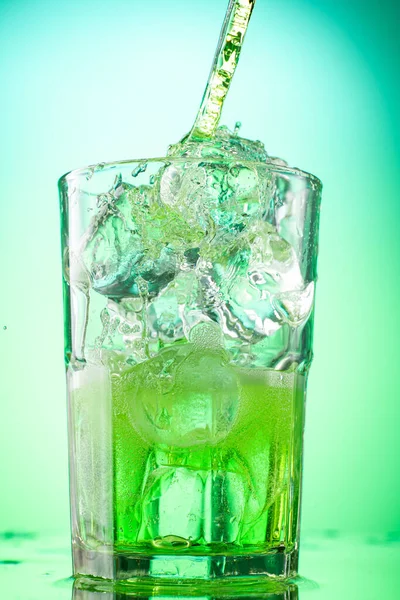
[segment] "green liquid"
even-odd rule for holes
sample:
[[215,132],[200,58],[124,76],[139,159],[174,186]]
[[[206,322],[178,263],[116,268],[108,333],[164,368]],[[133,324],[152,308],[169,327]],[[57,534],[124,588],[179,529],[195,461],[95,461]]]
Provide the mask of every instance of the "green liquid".
[[[116,547],[122,551],[144,550],[164,553],[181,551],[191,554],[245,553],[264,552],[284,544],[288,552],[296,541],[301,471],[301,451],[303,427],[304,375],[259,369],[247,370],[229,365],[223,352],[197,348],[188,344],[178,349],[166,349],[153,359],[112,375],[114,495],[114,530]],[[167,373],[174,354],[175,373]]]
[[219,122],[224,102],[237,66],[248,24],[255,4],[255,0],[230,0],[209,78],[197,117],[188,138],[200,140],[214,136]]

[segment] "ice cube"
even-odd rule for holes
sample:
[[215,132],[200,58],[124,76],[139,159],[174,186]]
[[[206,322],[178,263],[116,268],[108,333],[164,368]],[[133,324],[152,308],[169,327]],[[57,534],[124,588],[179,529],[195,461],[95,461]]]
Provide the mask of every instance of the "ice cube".
[[206,444],[215,444],[226,437],[234,425],[239,405],[239,389],[236,373],[228,363],[229,357],[223,350],[213,348],[201,350],[194,344],[163,349],[157,356],[135,366],[116,379],[115,384],[118,395],[125,398],[132,425],[148,443],[162,444],[173,447],[188,447]]
[[208,319],[207,317],[203,315],[200,307],[199,288],[198,280],[194,271],[188,267],[188,269],[181,271],[171,283],[155,298],[149,303],[147,311],[148,335],[153,346],[157,340],[163,345],[170,344],[175,342],[185,337],[188,338],[190,331],[195,324]]
[[299,261],[294,249],[286,240],[279,235],[275,227],[266,221],[259,221],[252,227],[247,236],[251,250],[247,275],[252,286],[263,294],[264,291],[268,293],[275,291],[283,292],[300,289],[304,286],[303,278],[301,273]]
[[203,236],[201,229],[189,223],[176,211],[165,205],[161,204],[155,195],[153,187],[143,185],[136,187],[120,184],[118,193],[111,194],[101,201],[100,208],[83,240],[83,254],[86,267],[90,275],[94,290],[111,298],[121,298],[129,295],[154,297],[173,279],[187,259],[185,254],[195,247]]
[[150,541],[158,548],[166,550],[185,548],[197,542],[202,541],[207,543],[220,542],[230,543],[239,542],[245,513],[253,517],[254,491],[248,467],[245,462],[233,448],[225,449],[210,447],[197,452],[190,449],[164,452],[156,448],[148,457],[142,496],[136,507],[136,512],[141,523],[139,541]]
[[[305,287],[298,259],[291,245],[278,235],[276,228],[266,221],[258,221],[251,225],[230,244],[214,244],[208,248],[207,260],[203,260],[198,263],[199,278],[202,285],[206,308],[211,318],[218,321],[227,336],[248,342],[255,343],[265,336],[274,335],[285,321],[295,325],[308,315],[312,300],[308,303],[309,289],[305,297],[302,291]],[[290,319],[283,310],[289,310],[291,315],[297,315]],[[300,300],[305,306],[299,306]]]
[[208,473],[203,471],[176,465],[155,465],[155,458],[152,454],[148,459],[147,478],[144,482],[143,493],[139,506],[141,525],[138,540],[151,541],[158,548],[173,549],[188,547],[194,541],[201,537],[202,519],[202,507],[204,498],[204,481]]
[[314,282],[311,282],[303,288],[304,289],[288,291],[272,295],[272,301],[275,308],[284,321],[293,326],[297,326],[304,322],[309,316],[313,306],[314,296]]
[[167,165],[158,177],[158,191],[161,202],[177,211],[193,228],[201,228],[207,241],[211,241],[218,232],[235,235],[260,214],[262,210],[259,191],[259,179],[257,169],[253,166],[231,163],[224,161],[204,160],[199,163],[179,162]]

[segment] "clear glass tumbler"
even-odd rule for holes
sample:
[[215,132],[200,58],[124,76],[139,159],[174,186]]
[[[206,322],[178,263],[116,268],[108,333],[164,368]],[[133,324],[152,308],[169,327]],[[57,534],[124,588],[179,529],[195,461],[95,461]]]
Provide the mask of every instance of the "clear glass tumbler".
[[262,163],[213,158],[166,158],[103,164],[69,173],[59,180],[65,310],[65,354],[68,389],[72,534],[74,573],[130,582],[144,577],[189,581],[291,576],[297,573],[304,417],[307,376],[311,362],[319,212],[321,184],[316,177],[273,161]]

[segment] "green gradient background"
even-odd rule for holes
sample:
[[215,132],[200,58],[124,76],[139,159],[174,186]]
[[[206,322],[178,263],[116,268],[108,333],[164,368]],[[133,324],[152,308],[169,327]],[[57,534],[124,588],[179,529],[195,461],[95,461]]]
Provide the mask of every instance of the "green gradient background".
[[[398,0],[258,0],[239,68],[222,119],[230,127],[240,118],[243,136],[264,140],[268,151],[318,175],[324,183],[314,361],[310,379],[306,436],[303,535],[325,530],[389,537],[400,531],[399,424],[400,420],[399,367],[400,220],[399,187],[400,137],[400,44],[396,36],[400,14]],[[67,170],[90,163],[148,155],[160,155],[189,128],[200,101],[226,5],[226,0],[147,0],[142,7],[137,0],[75,0],[59,5],[53,0],[0,0],[1,143],[0,148],[0,351],[1,355],[0,412],[0,530],[68,532],[68,500],[66,418],[64,386],[58,204],[56,181]],[[191,56],[195,69],[188,69]]]

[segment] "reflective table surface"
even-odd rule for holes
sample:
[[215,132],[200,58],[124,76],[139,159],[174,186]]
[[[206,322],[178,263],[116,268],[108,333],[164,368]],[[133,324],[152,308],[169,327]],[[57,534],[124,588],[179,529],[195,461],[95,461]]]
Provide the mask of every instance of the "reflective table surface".
[[66,538],[42,537],[29,533],[4,532],[0,534],[0,599],[5,600],[121,600],[133,598],[187,598],[196,597],[202,600],[245,598],[272,600],[390,600],[400,598],[400,585],[397,574],[400,561],[400,534],[393,533],[382,536],[346,537],[335,531],[328,531],[313,537],[303,536],[300,567],[302,577],[288,584],[267,584],[247,586],[236,589],[224,586],[218,588],[195,590],[187,587],[177,586],[165,588],[145,586],[137,586],[129,590],[113,590],[104,586],[96,590],[84,580],[75,581],[70,577],[71,569],[70,549]]

